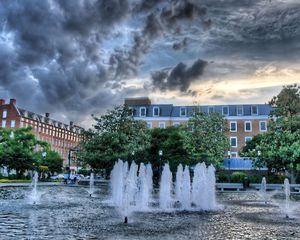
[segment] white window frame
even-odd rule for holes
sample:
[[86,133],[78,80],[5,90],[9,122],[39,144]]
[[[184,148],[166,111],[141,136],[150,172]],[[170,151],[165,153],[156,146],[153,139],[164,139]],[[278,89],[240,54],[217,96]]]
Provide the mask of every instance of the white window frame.
[[[245,121],[244,124],[244,132],[252,132],[252,121]],[[246,124],[249,123],[250,123],[250,130],[247,130],[246,128]]]
[[[237,121],[230,121],[230,126],[229,124],[230,132],[237,132]],[[232,130],[231,128],[231,124],[234,123],[235,123],[235,130]]]
[[[256,105],[251,105],[251,115],[258,115],[258,106]],[[253,113],[253,107],[256,107],[257,111],[257,113]]]
[[174,122],[173,121],[172,126],[180,126],[181,125],[180,122]]
[[147,122],[147,125],[148,129],[152,129],[152,122]]
[[[230,139],[230,144],[231,148],[237,148],[238,147],[237,136],[231,136]],[[236,145],[234,146],[231,145],[232,141],[232,139],[235,139],[236,141]]]
[[[237,116],[243,116],[244,114],[244,112],[243,105],[237,105],[236,108]],[[242,112],[240,115],[238,109],[241,108]]]
[[244,138],[245,146],[247,143],[247,141],[251,141],[253,138],[253,136],[245,136]]
[[[238,158],[238,153],[236,152],[230,152],[230,157],[233,158]],[[235,156],[236,157],[233,156],[234,154]]]
[[15,128],[16,124],[16,121],[15,120],[11,120],[10,124],[11,128]]
[[1,124],[2,128],[4,128],[6,127],[6,120],[2,120],[2,126]]
[[[227,116],[229,115],[229,106],[223,106],[222,109],[222,115]],[[227,108],[227,114],[224,114],[224,108]]]
[[[147,113],[147,111],[146,107],[142,107],[138,110],[140,110],[140,117],[146,117]],[[145,110],[145,115],[142,115],[142,110]]]
[[7,118],[7,111],[8,110],[4,109],[2,114],[2,118]]
[[[262,132],[266,132],[267,130],[267,121],[265,120],[263,121],[259,121],[259,131]],[[264,130],[261,129],[261,123],[263,123],[264,121],[266,129]]]
[[[166,123],[164,122],[159,122],[158,125],[159,128],[165,129],[166,127]],[[160,126],[162,123],[163,127]]]
[[[186,117],[187,115],[187,108],[185,107],[180,107],[180,116],[182,117]],[[184,113],[186,114],[182,114],[182,109],[184,109]]]
[[[160,116],[160,108],[158,107],[153,107],[153,116],[156,117]],[[156,108],[158,110],[158,114],[156,116],[155,113]]]

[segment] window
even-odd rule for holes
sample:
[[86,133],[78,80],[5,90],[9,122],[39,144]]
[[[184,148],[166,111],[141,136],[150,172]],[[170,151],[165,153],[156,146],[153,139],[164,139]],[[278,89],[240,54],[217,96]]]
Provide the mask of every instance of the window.
[[15,120],[11,120],[11,128],[14,128],[15,126]]
[[146,117],[146,108],[145,107],[141,107],[140,110],[140,117]]
[[252,140],[252,136],[245,136],[245,146],[247,142]]
[[243,106],[237,106],[237,115],[239,116],[243,115]]
[[180,116],[186,116],[187,115],[186,112],[186,107],[181,107],[180,110]]
[[267,131],[267,121],[260,121],[259,124],[259,129],[262,133],[263,132]]
[[237,152],[231,152],[230,155],[231,158],[237,158]]
[[222,110],[222,114],[226,116],[229,115],[229,107],[227,106],[223,106]]
[[244,126],[245,133],[246,132],[252,132],[252,122],[250,121],[245,121]]
[[214,112],[214,108],[215,107],[212,106],[208,107],[208,112],[209,114],[213,112]]
[[6,126],[6,120],[2,120],[2,128],[5,128]]
[[160,111],[159,107],[154,107],[153,110],[153,116],[159,116],[160,115]]
[[254,106],[251,106],[251,115],[258,115],[258,108],[255,104]]
[[159,128],[165,128],[165,122],[159,122]]
[[177,127],[181,125],[180,124],[179,122],[173,122],[173,124],[172,125]]
[[230,132],[237,132],[237,122],[235,121],[230,121]]
[[147,122],[147,128],[151,129],[152,127],[152,122]]
[[230,146],[236,148],[237,146],[237,137],[230,137]]
[[2,118],[6,118],[7,116],[7,110],[3,110]]
[[25,122],[21,121],[20,126],[22,129],[24,127],[24,123]]

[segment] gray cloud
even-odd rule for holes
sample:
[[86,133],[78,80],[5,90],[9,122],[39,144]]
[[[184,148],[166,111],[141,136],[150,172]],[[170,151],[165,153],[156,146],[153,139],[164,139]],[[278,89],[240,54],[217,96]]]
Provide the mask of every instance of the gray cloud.
[[162,91],[171,90],[179,90],[183,92],[187,91],[191,83],[200,77],[203,73],[203,71],[207,64],[207,62],[201,59],[198,59],[189,67],[185,64],[181,62],[174,67],[174,68],[169,71],[165,70],[159,71],[152,73],[152,82],[154,87]]
[[[36,0],[12,1],[0,1],[0,92],[5,97],[16,97],[21,105],[37,112],[51,111],[60,116],[77,119],[92,112],[96,113],[121,102],[125,96],[147,95],[154,88],[161,91],[180,90],[180,94],[197,95],[194,90],[190,89],[191,83],[200,78],[204,81],[213,78],[230,80],[233,73],[237,76],[241,74],[248,75],[262,65],[269,61],[282,61],[281,67],[299,61],[300,35],[300,5],[297,1],[261,0],[256,1],[248,0],[242,1],[228,0],[224,1],[214,0],[96,0],[90,1]],[[132,76],[146,78],[152,73],[150,86],[146,84],[142,87],[133,87],[128,82]],[[191,62],[191,66],[184,64]],[[213,61],[215,64],[206,64]]]

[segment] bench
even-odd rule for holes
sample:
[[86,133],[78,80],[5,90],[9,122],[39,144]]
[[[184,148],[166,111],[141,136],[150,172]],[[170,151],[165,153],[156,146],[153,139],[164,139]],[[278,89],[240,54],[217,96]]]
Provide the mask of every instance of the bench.
[[300,184],[290,184],[291,192],[293,192],[300,193]]
[[216,183],[216,187],[218,191],[219,190],[223,192],[225,189],[228,190],[234,190],[239,191],[244,188],[242,183]]

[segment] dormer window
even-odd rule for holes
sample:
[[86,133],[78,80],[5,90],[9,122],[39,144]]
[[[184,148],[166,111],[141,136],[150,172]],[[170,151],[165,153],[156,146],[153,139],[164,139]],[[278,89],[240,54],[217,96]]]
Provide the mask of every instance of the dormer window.
[[243,114],[243,106],[237,106],[237,114],[238,116],[242,116]]
[[7,118],[7,110],[3,110],[2,118]]
[[160,111],[159,107],[154,107],[153,110],[153,116],[159,116],[160,115]]
[[208,112],[209,114],[214,112],[214,108],[215,107],[211,106],[209,107],[208,108]]
[[254,106],[251,106],[251,115],[258,115],[258,107],[256,105],[252,105]]
[[180,110],[180,116],[186,116],[187,115],[187,111],[186,107],[181,107]]
[[140,117],[146,117],[146,107],[141,107],[140,110]]
[[223,106],[222,111],[222,115],[227,116],[229,115],[229,107],[227,106]]

